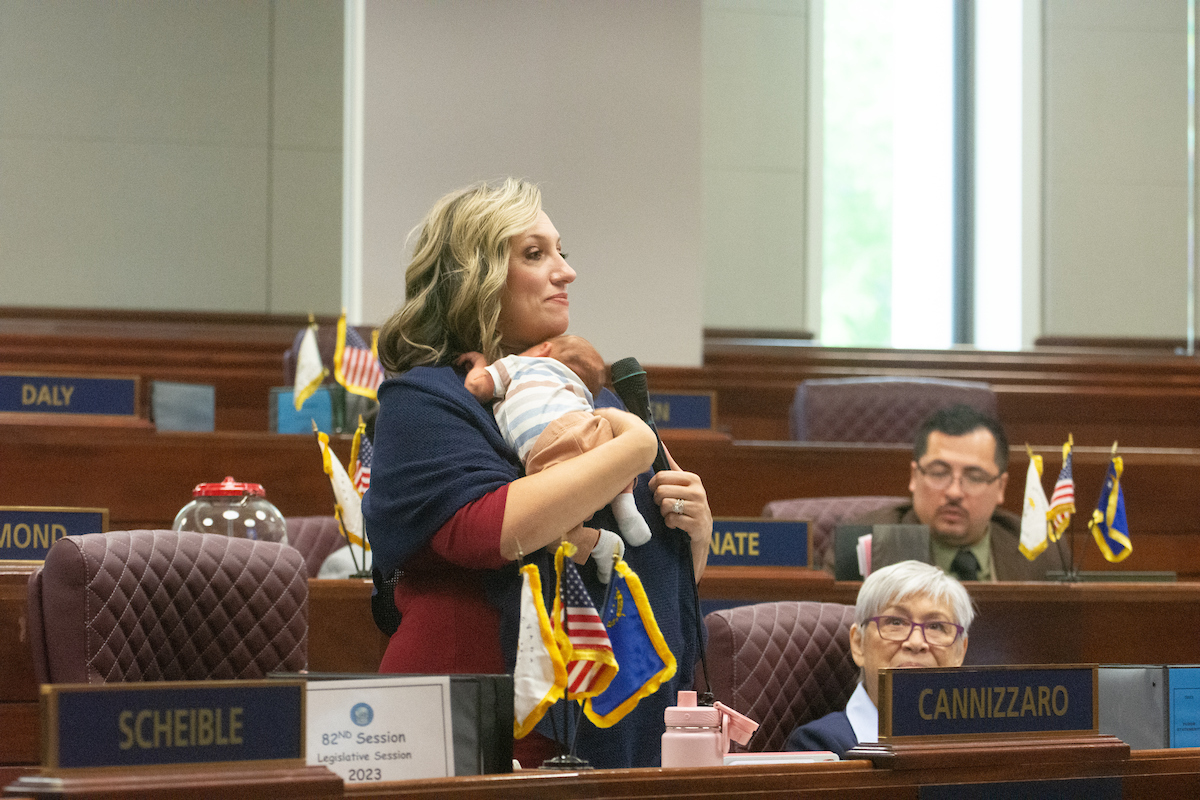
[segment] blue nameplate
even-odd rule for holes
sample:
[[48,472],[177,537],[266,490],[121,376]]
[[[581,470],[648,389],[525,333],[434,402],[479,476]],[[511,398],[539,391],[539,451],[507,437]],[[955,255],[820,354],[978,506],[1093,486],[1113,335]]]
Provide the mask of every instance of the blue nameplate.
[[896,737],[1025,735],[1044,733],[1098,733],[1097,666],[1066,666],[1006,667],[966,667],[954,669],[885,669],[880,671],[879,735],[882,742]]
[[704,393],[650,393],[649,397],[651,410],[656,427],[666,429],[712,429],[714,416],[713,409],[715,402],[712,392]]
[[330,435],[333,431],[332,399],[328,386],[321,386],[305,400],[299,411],[295,410],[293,389],[285,387],[275,387],[270,390],[270,428],[273,433],[301,434],[312,436],[314,421],[320,431]]
[[137,378],[95,378],[79,377],[8,374],[0,376],[0,412],[70,414],[116,416],[136,416]]
[[104,684],[100,685],[46,685],[42,686],[43,766],[49,768],[80,768],[291,760],[305,758],[304,718],[305,688],[300,680],[230,681]]
[[715,518],[708,562],[709,565],[731,566],[808,566],[811,547],[811,533],[808,521],[772,520],[757,518]]
[[0,561],[43,561],[48,551],[55,541],[67,536],[101,532],[106,532],[108,527],[108,510],[96,508],[18,507],[0,507]]
[[1169,705],[1169,746],[1173,748],[1180,747],[1200,747],[1200,667],[1168,667]]

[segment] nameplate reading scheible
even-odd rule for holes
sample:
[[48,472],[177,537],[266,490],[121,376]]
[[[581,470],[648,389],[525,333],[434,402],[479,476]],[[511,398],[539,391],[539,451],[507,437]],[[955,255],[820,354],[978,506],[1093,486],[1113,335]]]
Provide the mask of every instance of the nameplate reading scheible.
[[879,672],[879,733],[881,743],[916,737],[945,737],[949,739],[992,738],[1000,736],[1079,735],[1098,734],[1098,682],[1096,665],[1071,665],[1063,666],[1006,666],[917,669],[884,669]]
[[356,783],[446,777],[455,775],[449,675],[435,676],[407,676],[319,681],[308,682],[307,764],[326,766],[349,783]]
[[811,528],[807,521],[722,517],[714,519],[708,564],[716,566],[785,566],[808,567],[811,548]]
[[108,509],[97,508],[11,506],[0,506],[0,561],[39,562],[43,560],[53,543],[66,536],[106,532],[108,528]]
[[136,417],[136,402],[139,378],[85,377],[0,373],[0,412],[29,414],[90,415],[128,417]]
[[58,684],[41,686],[43,767],[54,769],[266,762],[304,765],[305,682],[297,679],[275,680],[199,681],[91,685],[81,684]]

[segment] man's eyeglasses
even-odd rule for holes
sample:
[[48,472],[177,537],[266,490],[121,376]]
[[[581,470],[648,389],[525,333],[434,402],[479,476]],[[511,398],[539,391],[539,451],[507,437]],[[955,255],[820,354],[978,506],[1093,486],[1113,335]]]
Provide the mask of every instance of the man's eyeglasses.
[[[939,491],[949,488],[955,477],[955,471],[945,462],[936,461],[926,466],[916,465],[916,469],[921,475],[928,486]],[[1000,475],[992,475],[981,469],[972,467],[963,470],[960,474],[960,485],[964,494],[977,494],[999,479]]]
[[923,623],[918,623],[903,617],[889,615],[872,617],[867,621],[876,623],[881,638],[890,641],[902,642],[909,638],[914,627],[921,629],[925,642],[931,646],[946,647],[954,644],[964,631],[963,626],[947,621],[934,621]]

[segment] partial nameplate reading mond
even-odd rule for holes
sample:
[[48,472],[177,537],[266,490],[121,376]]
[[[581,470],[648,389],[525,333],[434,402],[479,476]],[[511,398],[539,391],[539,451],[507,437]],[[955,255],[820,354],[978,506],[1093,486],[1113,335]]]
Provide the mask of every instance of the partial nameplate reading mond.
[[0,378],[0,412],[28,414],[83,415],[136,417],[136,405],[138,378],[84,377],[40,375],[34,374],[2,374]]
[[1069,665],[1065,666],[991,666],[936,669],[884,669],[879,672],[879,733],[881,742],[901,737],[965,737],[1049,734],[1094,734],[1098,733],[1097,665]]
[[42,686],[43,766],[54,769],[271,761],[295,761],[301,765],[305,756],[304,723],[305,700],[304,681],[290,680],[244,680]]
[[57,541],[67,536],[106,532],[108,528],[108,509],[94,508],[12,506],[0,508],[0,561],[43,561],[50,547]]
[[780,520],[756,518],[714,518],[708,565],[731,566],[785,566],[804,567],[809,565],[809,554],[811,550],[811,530],[808,521]]

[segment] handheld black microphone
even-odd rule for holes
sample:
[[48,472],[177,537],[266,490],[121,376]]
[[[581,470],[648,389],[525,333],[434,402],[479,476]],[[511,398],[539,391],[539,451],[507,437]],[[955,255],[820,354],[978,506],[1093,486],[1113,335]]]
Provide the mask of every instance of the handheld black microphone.
[[[630,412],[638,416],[653,430],[658,441],[658,453],[653,464],[654,472],[670,469],[662,443],[655,425],[650,407],[646,374],[635,357],[629,357],[612,363],[611,374],[614,390]],[[710,686],[707,675],[707,663],[704,642],[703,621],[689,537],[684,536],[679,539],[679,558],[686,572],[693,577],[689,582],[692,588],[696,626],[696,644],[705,687]],[[712,690],[706,690],[698,701],[700,705],[709,706],[713,704]]]
[[655,472],[670,469],[663,446],[653,419],[653,415],[650,407],[646,374],[635,357],[628,357],[615,362],[611,365],[612,383],[615,391],[630,412],[641,418],[654,432],[658,442],[658,453],[652,465]]

